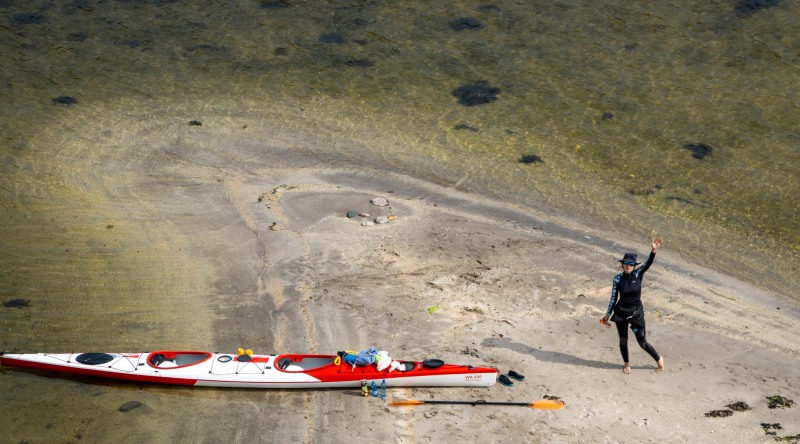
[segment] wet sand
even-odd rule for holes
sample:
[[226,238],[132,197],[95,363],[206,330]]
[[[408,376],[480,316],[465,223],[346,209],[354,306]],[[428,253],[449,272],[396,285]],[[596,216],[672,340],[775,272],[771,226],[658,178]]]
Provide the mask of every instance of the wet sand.
[[[55,341],[37,324],[31,327],[38,341],[6,337],[4,347],[31,349],[43,342],[56,349],[83,343],[94,350],[176,347],[227,350],[242,346],[261,352],[332,352],[376,346],[401,359],[440,358],[450,362],[494,365],[503,373],[513,369],[527,377],[510,388],[499,384],[487,389],[390,389],[387,401],[405,399],[532,401],[555,395],[566,402],[564,410],[549,412],[517,407],[426,406],[395,408],[376,398],[360,398],[356,390],[282,391],[208,390],[141,387],[4,370],[3,405],[14,405],[1,420],[12,442],[49,440],[123,443],[130,438],[182,442],[221,440],[237,442],[371,442],[378,438],[398,442],[486,441],[623,442],[769,442],[760,423],[781,423],[780,436],[800,433],[795,408],[768,410],[766,396],[780,395],[800,401],[798,362],[798,307],[735,279],[685,261],[670,250],[668,238],[646,280],[644,295],[650,341],[665,358],[667,371],[657,374],[653,361],[630,339],[633,374],[623,375],[615,331],[600,326],[617,260],[625,250],[647,253],[649,239],[615,239],[572,221],[561,220],[529,208],[517,208],[391,173],[316,164],[304,154],[260,147],[262,158],[282,159],[276,168],[219,161],[212,168],[197,159],[219,155],[198,139],[147,156],[173,158],[156,168],[148,160],[127,166],[124,178],[109,196],[93,200],[95,209],[137,195],[139,200],[116,206],[100,233],[117,232],[123,247],[142,242],[152,266],[177,265],[139,273],[186,277],[163,283],[163,291],[141,291],[156,326],[147,344],[133,344],[102,326],[97,312],[89,313],[87,336],[77,339],[80,329],[61,326],[70,336]],[[365,227],[344,215],[350,211],[398,217],[390,223]],[[707,418],[704,414],[741,400],[753,409],[724,418]],[[14,309],[21,316],[56,316],[51,306]],[[115,329],[126,329],[142,321],[142,312],[126,319],[114,313]],[[116,408],[133,399],[144,405],[124,414]],[[25,325],[24,319],[4,319],[10,332]],[[59,412],[55,421],[34,412],[44,407]],[[378,208],[369,201],[384,196],[391,206]],[[125,229],[136,221],[146,230]]]

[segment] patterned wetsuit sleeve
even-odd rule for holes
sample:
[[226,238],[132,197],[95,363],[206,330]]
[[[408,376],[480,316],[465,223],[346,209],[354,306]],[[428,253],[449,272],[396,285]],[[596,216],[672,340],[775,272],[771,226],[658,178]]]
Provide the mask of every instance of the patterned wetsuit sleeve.
[[611,295],[609,303],[606,314],[608,316],[610,316],[613,309],[615,305],[618,293],[618,284],[620,280],[620,275],[616,275],[612,282],[612,286]]
[[637,271],[637,276],[641,277],[649,268],[652,264],[654,260],[655,254],[656,253],[651,251],[651,252],[644,264]]

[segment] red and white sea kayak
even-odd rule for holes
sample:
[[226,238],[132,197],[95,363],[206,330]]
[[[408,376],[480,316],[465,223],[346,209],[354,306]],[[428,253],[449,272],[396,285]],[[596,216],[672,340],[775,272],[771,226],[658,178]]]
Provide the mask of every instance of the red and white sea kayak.
[[387,386],[401,387],[426,386],[488,387],[496,383],[497,372],[495,368],[448,364],[436,359],[420,361],[402,361],[394,370],[386,369],[378,371],[376,364],[355,366],[344,362],[336,355],[292,354],[263,355],[215,353],[198,351],[156,351],[145,353],[73,353],[3,354],[0,358],[0,365],[129,381],[187,386],[201,386],[247,388],[318,388],[359,387],[362,380],[381,382],[385,380]]

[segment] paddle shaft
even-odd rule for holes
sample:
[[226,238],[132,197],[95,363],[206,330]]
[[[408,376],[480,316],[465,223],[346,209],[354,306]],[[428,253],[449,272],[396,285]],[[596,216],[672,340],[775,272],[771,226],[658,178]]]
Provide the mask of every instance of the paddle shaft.
[[496,405],[519,406],[529,406],[531,403],[521,402],[511,402],[489,401],[482,400],[470,401],[445,401],[427,400],[425,401],[421,401],[425,404],[451,404],[474,405]]
[[481,405],[516,406],[522,406],[536,409],[547,410],[558,410],[564,407],[563,401],[557,400],[541,400],[530,403],[520,402],[505,402],[478,400],[472,401],[456,401],[416,400],[407,400],[405,401],[393,401],[388,404],[392,406],[410,406],[428,404],[454,404],[478,406]]

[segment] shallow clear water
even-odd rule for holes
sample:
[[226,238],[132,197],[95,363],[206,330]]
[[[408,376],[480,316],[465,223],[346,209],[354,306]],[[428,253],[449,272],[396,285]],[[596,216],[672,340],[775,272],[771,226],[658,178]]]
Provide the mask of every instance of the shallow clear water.
[[[649,235],[663,235],[667,248],[795,299],[798,281],[800,161],[799,153],[800,7],[791,1],[738,18],[732,0],[679,4],[646,2],[386,2],[237,1],[203,2],[77,0],[72,2],[0,1],[0,49],[3,53],[0,122],[2,153],[0,188],[3,299],[26,298],[49,309],[49,319],[28,319],[19,311],[3,311],[4,348],[61,349],[75,345],[74,335],[87,328],[100,338],[115,335],[117,347],[149,348],[187,328],[195,329],[198,348],[211,341],[207,327],[188,318],[175,326],[158,313],[147,313],[148,298],[163,304],[166,294],[178,308],[214,279],[180,274],[180,267],[200,267],[187,239],[173,238],[158,229],[158,215],[169,212],[169,200],[182,194],[152,198],[161,191],[152,184],[169,175],[171,167],[136,142],[170,135],[152,149],[180,152],[191,131],[209,130],[220,148],[197,156],[226,161],[247,175],[261,143],[286,147],[325,163],[390,170],[563,217],[630,239],[630,248],[645,252]],[[500,90],[493,102],[464,107],[453,94],[455,89],[481,81]],[[149,315],[154,322],[131,320],[128,332],[63,319],[64,312],[88,317]],[[706,144],[714,151],[700,160],[686,146]],[[154,173],[149,177],[136,177],[131,166],[145,162]],[[213,191],[213,167],[192,166],[198,175],[207,174]],[[119,232],[138,233],[138,245],[119,240]],[[119,205],[139,218],[115,219]],[[77,104],[54,103],[59,96],[75,97]],[[288,160],[270,159],[277,166],[291,164]],[[186,126],[196,118],[203,127]]]

